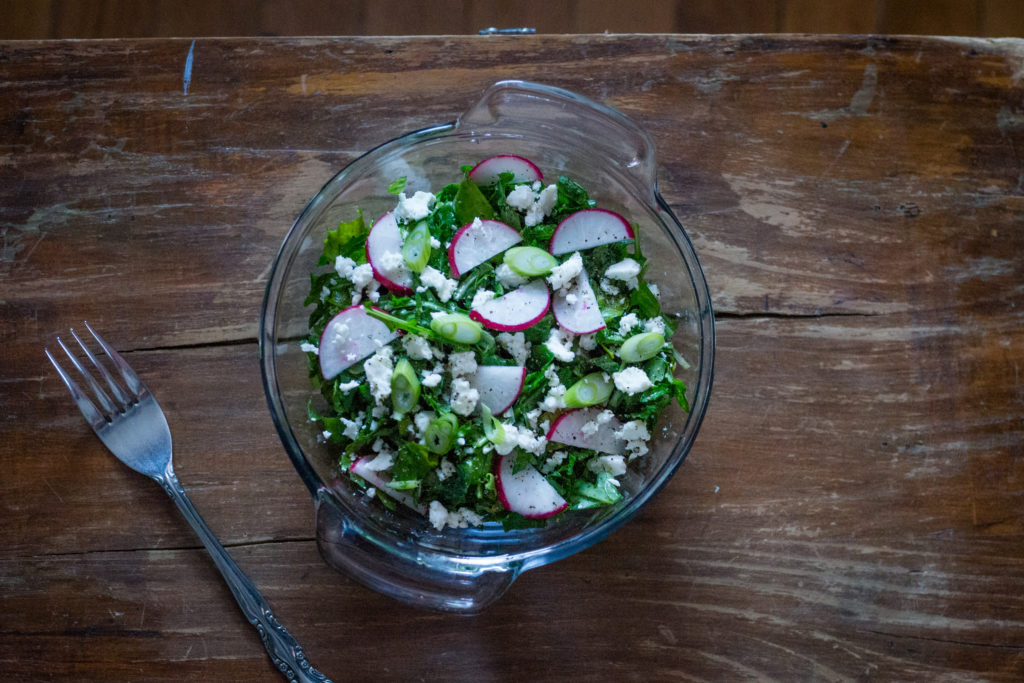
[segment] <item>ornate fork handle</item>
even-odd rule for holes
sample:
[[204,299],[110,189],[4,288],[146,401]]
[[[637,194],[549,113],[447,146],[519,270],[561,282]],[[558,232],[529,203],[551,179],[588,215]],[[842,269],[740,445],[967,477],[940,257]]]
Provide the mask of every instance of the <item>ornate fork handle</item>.
[[269,656],[276,666],[287,679],[302,682],[330,682],[326,676],[311,666],[301,646],[275,617],[268,603],[255,586],[241,570],[214,535],[193,505],[172,469],[168,467],[166,472],[157,480],[174,501],[203,543],[226,582],[247,619],[258,631]]

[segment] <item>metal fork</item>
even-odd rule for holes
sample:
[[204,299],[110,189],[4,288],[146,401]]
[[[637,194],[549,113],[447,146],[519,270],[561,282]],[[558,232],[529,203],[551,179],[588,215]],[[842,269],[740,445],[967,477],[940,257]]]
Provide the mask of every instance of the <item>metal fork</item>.
[[175,502],[207,549],[249,622],[256,628],[273,663],[288,680],[325,682],[328,678],[311,666],[299,644],[277,620],[266,600],[225,550],[191,503],[173,470],[171,434],[164,415],[153,395],[121,356],[114,350],[85,322],[86,327],[119,376],[120,382],[71,328],[71,334],[96,372],[102,379],[105,388],[57,336],[57,341],[70,362],[82,377],[91,393],[92,399],[63,368],[48,349],[44,350],[94,432],[114,455],[130,468],[157,481]]

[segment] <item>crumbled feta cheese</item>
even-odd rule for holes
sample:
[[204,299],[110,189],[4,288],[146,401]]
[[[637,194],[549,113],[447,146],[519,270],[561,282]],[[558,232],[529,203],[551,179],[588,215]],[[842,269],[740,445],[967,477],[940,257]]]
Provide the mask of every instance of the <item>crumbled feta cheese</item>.
[[479,399],[479,391],[471,386],[467,380],[460,378],[455,378],[452,383],[452,388],[451,403],[452,409],[456,414],[466,416],[471,414],[476,406]]
[[390,469],[394,463],[393,454],[388,451],[384,451],[362,466],[367,470],[375,472],[378,472]]
[[644,455],[649,451],[647,444],[651,437],[643,421],[638,420],[634,420],[624,424],[620,429],[615,431],[615,436],[623,440],[627,441],[626,449],[630,454],[630,459]]
[[400,223],[415,221],[425,218],[429,215],[431,207],[435,200],[435,196],[429,192],[418,191],[411,197],[407,197],[404,192],[399,194],[399,200],[396,208],[394,212],[395,219]]
[[421,383],[422,387],[431,388],[438,386],[442,381],[442,375],[434,372],[424,371]]
[[550,351],[558,361],[565,363],[571,362],[575,358],[575,354],[570,347],[571,342],[569,337],[558,328],[551,328],[548,340],[544,342],[545,347]]
[[619,295],[620,291],[618,287],[613,284],[606,278],[602,278],[600,282],[600,286],[601,290],[608,294],[615,296]]
[[537,429],[537,422],[541,414],[541,409],[537,408],[527,412],[524,417],[526,418],[529,425],[531,429]]
[[637,276],[639,275],[641,268],[640,264],[631,258],[627,257],[621,261],[610,266],[605,271],[604,276],[610,279],[625,282],[632,289],[638,288],[638,281]]
[[441,242],[435,237],[432,234],[430,237],[430,245],[432,249],[441,249]]
[[308,342],[302,342],[300,345],[300,349],[302,352],[311,353],[317,355],[319,354],[319,350],[317,346]]
[[457,469],[455,465],[448,458],[443,458],[436,470],[439,481],[443,481],[452,475],[456,473]]
[[354,260],[343,255],[340,255],[336,257],[334,265],[335,270],[342,279],[350,280],[356,265]]
[[587,436],[591,436],[599,431],[600,427],[613,419],[614,415],[611,411],[606,409],[600,413],[593,419],[584,424],[581,428],[581,432]]
[[320,435],[321,438],[325,441],[330,439],[333,433],[328,430],[323,430]]
[[484,289],[480,289],[475,293],[470,306],[471,310],[477,308],[483,305],[487,302],[495,298],[495,293],[492,291]]
[[453,353],[449,355],[448,369],[453,378],[474,373],[477,371],[478,366],[473,351],[467,351],[465,352]]
[[558,194],[556,185],[551,185],[541,190],[535,202],[527,210],[524,219],[525,226],[530,227],[537,225],[549,214],[556,204]]
[[651,333],[657,333],[663,336],[665,335],[666,331],[664,320],[660,317],[656,317],[644,321],[644,327],[646,332]]
[[597,347],[596,338],[596,334],[590,334],[580,335],[578,338],[580,349],[588,351],[592,350]]
[[403,347],[410,359],[417,360],[429,360],[432,356],[432,350],[427,340],[423,337],[412,334],[407,334],[402,339]]
[[344,425],[345,429],[342,433],[344,437],[350,440],[355,440],[358,436],[362,423],[365,417],[365,413],[358,413],[356,420],[351,420],[344,417],[339,417],[340,422]]
[[532,206],[535,201],[535,194],[529,185],[518,185],[506,196],[506,203],[510,206],[521,211],[526,211]]
[[621,317],[619,324],[619,331],[620,335],[627,336],[633,328],[640,324],[639,318],[633,313],[629,313]]
[[545,461],[541,467],[541,472],[545,474],[549,474],[562,464],[567,457],[567,453],[564,451],[556,451]]
[[578,301],[578,295],[572,292],[565,295],[565,299],[566,303],[570,306],[575,306]]
[[393,353],[391,347],[383,346],[365,362],[363,366],[372,396],[378,404],[390,395],[391,391],[390,383],[394,368],[393,363]]
[[508,333],[510,332],[500,332],[496,338],[498,343],[504,347],[518,365],[525,365],[529,357],[531,348],[531,344],[525,340],[525,334],[522,332]]
[[544,412],[554,412],[565,407],[564,398],[567,389],[564,385],[559,384],[550,388],[547,394],[539,406]]
[[435,413],[432,411],[421,411],[416,414],[413,420],[417,431],[417,435],[422,436],[425,432],[430,423],[435,417]]
[[542,189],[542,185],[541,181],[537,180],[531,184],[531,188],[532,188],[534,192],[538,192]]
[[627,470],[626,462],[624,456],[620,455],[602,455],[592,459],[587,463],[588,469],[599,474],[605,472],[614,477],[624,474]]
[[505,440],[500,444],[495,445],[495,449],[501,456],[512,452],[514,448],[519,447],[532,454],[539,455],[543,453],[547,444],[547,439],[543,436],[535,434],[524,426],[518,426],[504,422]]
[[346,393],[360,386],[361,382],[355,380],[351,380],[351,381],[338,384],[338,389],[344,393]]
[[439,501],[435,500],[429,504],[429,508],[428,517],[430,522],[436,529],[440,530],[444,528],[448,519],[448,511]]
[[630,366],[618,372],[613,373],[613,380],[615,385],[619,390],[624,392],[629,395],[633,395],[644,391],[652,386],[651,381],[643,369],[635,366]]
[[569,287],[580,274],[583,270],[583,262],[580,254],[577,250],[565,262],[552,268],[550,275],[546,278],[553,290],[559,290]]
[[454,291],[458,284],[456,280],[447,278],[439,271],[431,266],[427,266],[420,274],[420,279],[423,284],[435,290],[440,301],[445,302],[449,301]]
[[371,486],[366,489],[365,492],[366,497],[371,498],[375,497],[376,493],[376,488]]
[[385,251],[379,258],[379,265],[382,270],[386,272],[395,272],[405,265],[404,257],[402,256],[400,252],[390,251]]
[[528,279],[519,275],[506,264],[502,263],[495,270],[495,274],[498,281],[505,289],[514,289],[526,283]]

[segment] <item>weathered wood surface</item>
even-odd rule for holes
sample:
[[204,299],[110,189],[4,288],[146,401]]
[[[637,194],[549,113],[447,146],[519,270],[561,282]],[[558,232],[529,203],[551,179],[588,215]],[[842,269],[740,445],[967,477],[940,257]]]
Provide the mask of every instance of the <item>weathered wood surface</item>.
[[[0,666],[10,678],[37,680],[275,680],[273,669],[204,552],[159,488],[117,463],[88,430],[40,353],[55,334],[85,317],[121,348],[159,397],[174,431],[177,469],[197,506],[321,668],[338,680],[962,679],[1019,680],[1024,676],[1024,323],[1024,188],[1024,43],[1012,41],[846,38],[548,36],[515,38],[199,40],[194,45],[191,78],[183,78],[190,41],[0,43],[0,415]],[[687,226],[707,272],[718,319],[716,382],[704,430],[681,472],[637,520],[590,551],[524,575],[495,607],[477,618],[458,618],[412,610],[362,588],[323,566],[312,540],[312,506],[270,426],[258,374],[254,331],[267,268],[291,221],[319,185],[359,153],[400,132],[453,118],[492,81],[513,76],[564,86],[618,107],[651,130],[659,145],[662,192]]]

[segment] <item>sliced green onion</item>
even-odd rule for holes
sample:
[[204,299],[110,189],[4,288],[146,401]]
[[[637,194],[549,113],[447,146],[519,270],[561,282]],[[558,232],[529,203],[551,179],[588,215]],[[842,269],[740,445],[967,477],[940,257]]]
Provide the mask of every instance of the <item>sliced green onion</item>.
[[423,271],[427,264],[431,254],[430,235],[428,223],[424,220],[417,223],[404,239],[401,251],[403,257],[410,270],[418,273]]
[[503,443],[506,435],[502,423],[494,417],[489,407],[485,403],[480,403],[481,417],[484,433],[488,440],[497,445]]
[[563,398],[566,408],[578,408],[596,405],[607,401],[613,391],[613,385],[604,378],[604,373],[599,372],[588,374],[568,388]]
[[628,363],[634,363],[646,360],[658,354],[665,344],[665,340],[662,334],[654,332],[648,332],[631,336],[620,346],[619,355],[622,360]]
[[412,366],[407,359],[403,358],[395,364],[391,380],[391,393],[392,403],[396,412],[401,413],[411,412],[415,407],[418,401],[420,393],[420,383]]
[[540,248],[531,246],[522,246],[508,249],[504,254],[503,259],[504,263],[517,274],[528,277],[533,277],[547,275],[558,262],[556,258],[546,251]]
[[482,326],[463,314],[452,313],[435,317],[431,322],[431,330],[448,341],[464,344],[474,344],[480,340],[482,333]]
[[432,420],[425,430],[424,437],[427,449],[436,454],[445,454],[455,445],[458,422],[454,414],[448,413]]

